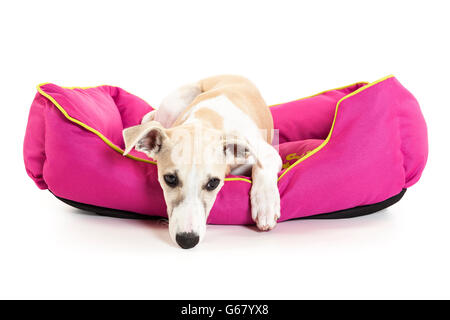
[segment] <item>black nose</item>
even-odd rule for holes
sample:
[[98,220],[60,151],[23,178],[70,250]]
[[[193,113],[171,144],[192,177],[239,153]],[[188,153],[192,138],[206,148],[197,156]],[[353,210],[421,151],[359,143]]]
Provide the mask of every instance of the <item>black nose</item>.
[[185,249],[189,249],[194,247],[198,244],[199,240],[199,236],[196,233],[192,232],[182,232],[184,233],[180,233],[176,234],[176,241],[181,248]]

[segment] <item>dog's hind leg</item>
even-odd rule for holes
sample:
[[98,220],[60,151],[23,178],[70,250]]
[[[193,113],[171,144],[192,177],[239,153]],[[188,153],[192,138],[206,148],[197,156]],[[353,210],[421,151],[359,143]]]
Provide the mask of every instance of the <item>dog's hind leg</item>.
[[145,115],[142,120],[142,123],[154,120],[159,122],[166,128],[170,128],[181,113],[185,110],[188,105],[192,103],[197,96],[202,93],[200,85],[196,83],[192,83],[183,86],[174,91],[164,98],[161,103],[159,109],[153,111]]

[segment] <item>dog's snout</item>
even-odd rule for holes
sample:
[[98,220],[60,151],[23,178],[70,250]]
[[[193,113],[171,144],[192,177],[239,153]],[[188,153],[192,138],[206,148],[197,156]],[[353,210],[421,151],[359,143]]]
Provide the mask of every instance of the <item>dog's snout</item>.
[[185,249],[189,249],[195,247],[199,242],[199,235],[193,232],[182,232],[184,233],[180,233],[176,234],[176,241],[181,248]]

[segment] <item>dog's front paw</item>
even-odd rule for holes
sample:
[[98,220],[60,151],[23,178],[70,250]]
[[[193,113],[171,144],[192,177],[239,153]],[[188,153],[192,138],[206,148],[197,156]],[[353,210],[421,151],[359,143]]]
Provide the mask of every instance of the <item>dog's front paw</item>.
[[252,218],[256,224],[258,228],[263,231],[267,231],[273,229],[276,225],[277,221],[280,217],[280,200],[279,191],[276,183],[272,183],[254,184],[251,190],[251,206]]

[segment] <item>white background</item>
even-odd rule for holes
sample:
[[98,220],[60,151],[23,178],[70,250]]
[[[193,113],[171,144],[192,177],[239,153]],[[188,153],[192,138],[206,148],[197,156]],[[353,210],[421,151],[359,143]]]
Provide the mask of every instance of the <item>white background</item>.
[[[270,1],[154,1],[78,1],[71,3],[67,1],[1,1],[0,8],[0,83],[2,119],[0,127],[2,141],[0,198],[0,298],[281,298],[450,298],[450,216],[448,187],[449,173],[449,40],[450,22],[448,1]],[[403,200],[389,209],[370,216],[340,221],[295,221],[282,223],[269,233],[261,233],[244,226],[209,226],[205,241],[193,250],[180,250],[170,242],[167,227],[155,222],[129,221],[85,214],[62,203],[46,191],[40,191],[26,175],[22,157],[22,145],[28,113],[38,82],[53,82],[62,86],[118,85],[156,106],[164,95],[181,84],[219,73],[242,74],[254,81],[269,104],[287,101],[358,81],[373,81],[392,73],[417,97],[429,127],[430,155],[428,165],[419,183],[408,190]]]

